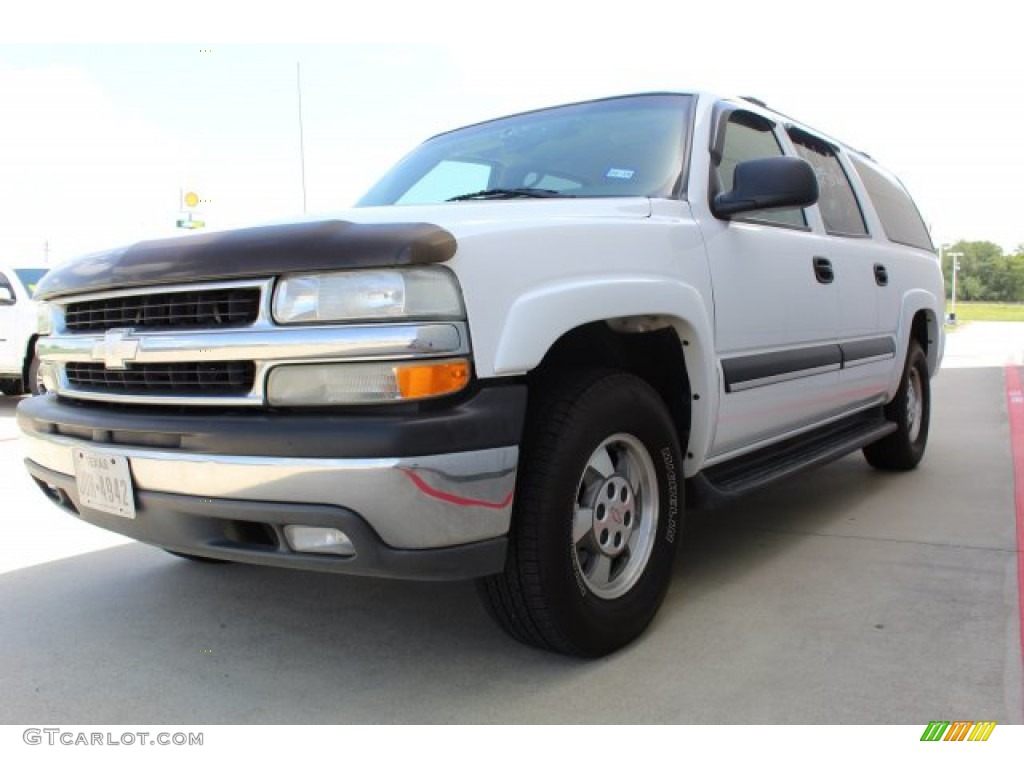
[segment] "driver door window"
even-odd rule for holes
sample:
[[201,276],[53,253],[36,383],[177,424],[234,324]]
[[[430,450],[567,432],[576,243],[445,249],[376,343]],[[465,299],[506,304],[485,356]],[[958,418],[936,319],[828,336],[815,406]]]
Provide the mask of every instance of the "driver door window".
[[[780,156],[784,153],[769,121],[746,112],[734,112],[726,126],[721,159],[714,168],[716,193],[726,193],[733,188],[735,166],[741,162],[753,159]],[[796,228],[806,228],[806,220],[803,210],[799,209],[759,211],[735,219]]]

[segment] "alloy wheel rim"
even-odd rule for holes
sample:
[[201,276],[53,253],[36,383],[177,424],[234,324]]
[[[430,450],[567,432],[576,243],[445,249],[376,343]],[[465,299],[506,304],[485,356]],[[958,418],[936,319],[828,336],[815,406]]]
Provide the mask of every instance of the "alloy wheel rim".
[[642,576],[650,559],[657,528],[658,504],[658,482],[653,460],[644,445],[635,436],[620,433],[608,437],[593,451],[580,477],[574,505],[572,533],[574,562],[583,584],[593,595],[606,600],[616,599],[630,591]]
[[923,416],[923,385],[920,374],[917,368],[911,368],[908,382],[906,402],[906,410],[909,442],[916,442],[921,431]]

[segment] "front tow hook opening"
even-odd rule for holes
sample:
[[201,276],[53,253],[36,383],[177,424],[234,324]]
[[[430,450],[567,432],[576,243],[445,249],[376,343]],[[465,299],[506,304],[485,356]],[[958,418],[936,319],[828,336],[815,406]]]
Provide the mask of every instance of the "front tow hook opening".
[[222,526],[222,534],[229,544],[249,549],[257,549],[265,551],[277,551],[281,548],[278,533],[272,525],[247,521],[225,520]]

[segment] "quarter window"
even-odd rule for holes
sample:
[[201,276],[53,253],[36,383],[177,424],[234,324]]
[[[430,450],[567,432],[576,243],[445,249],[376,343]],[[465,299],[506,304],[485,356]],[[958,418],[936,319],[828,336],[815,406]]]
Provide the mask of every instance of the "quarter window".
[[887,238],[891,241],[931,251],[934,250],[928,231],[914,203],[899,181],[868,161],[856,156],[851,156],[856,171],[864,184],[872,203],[880,218]]
[[790,129],[789,134],[800,157],[811,164],[817,177],[819,188],[819,199],[818,204],[827,232],[832,235],[863,236],[868,233],[862,213],[848,178],[833,148],[826,142],[797,129]]

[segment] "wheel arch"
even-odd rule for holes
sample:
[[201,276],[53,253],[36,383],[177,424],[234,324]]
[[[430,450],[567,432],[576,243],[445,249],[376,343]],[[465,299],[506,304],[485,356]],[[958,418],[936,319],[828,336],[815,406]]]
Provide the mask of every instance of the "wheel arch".
[[565,372],[591,368],[608,368],[632,373],[647,382],[658,394],[672,415],[673,422],[684,448],[692,428],[692,400],[694,392],[687,369],[684,353],[685,345],[671,325],[663,324],[644,330],[626,329],[627,321],[597,321],[573,328],[555,341],[537,366],[526,377],[531,391],[542,388]]
[[25,390],[29,392],[30,382],[30,370],[35,351],[35,346],[39,336],[38,334],[32,334],[29,338],[26,346],[22,369],[22,380]]
[[624,277],[611,279],[565,282],[520,296],[507,315],[492,362],[492,373],[500,375],[526,375],[532,387],[540,386],[552,372],[565,367],[609,367],[633,372],[649,383],[661,396],[672,414],[684,448],[686,476],[698,470],[710,444],[714,419],[717,412],[718,389],[708,302],[690,285],[653,278]]
[[910,339],[917,341],[927,358],[928,362],[929,374],[934,377],[941,362],[941,338],[942,332],[941,321],[931,309],[919,309],[914,315],[911,324]]
[[[902,363],[907,357],[910,340],[917,341],[926,355],[930,376],[936,376],[943,356],[944,338],[941,310],[936,307],[936,298],[932,293],[922,290],[907,292],[904,298],[902,315],[901,330],[897,340],[899,354],[898,358]],[[890,389],[890,394],[894,394],[902,371],[901,364]]]

